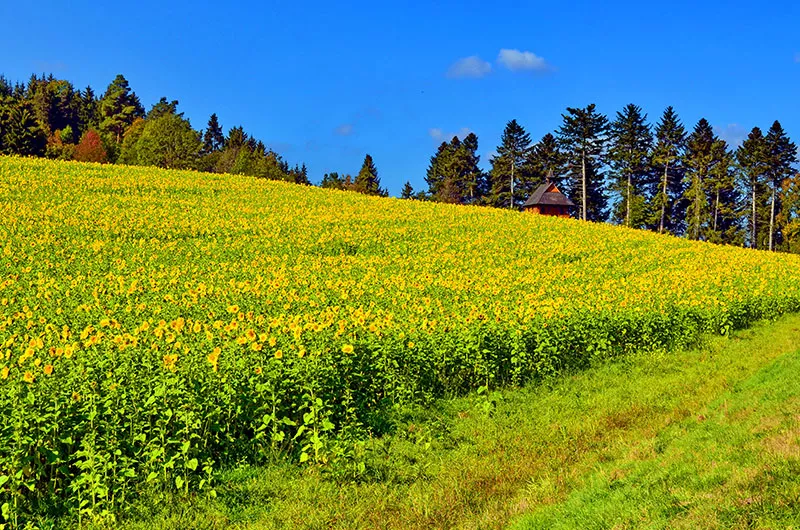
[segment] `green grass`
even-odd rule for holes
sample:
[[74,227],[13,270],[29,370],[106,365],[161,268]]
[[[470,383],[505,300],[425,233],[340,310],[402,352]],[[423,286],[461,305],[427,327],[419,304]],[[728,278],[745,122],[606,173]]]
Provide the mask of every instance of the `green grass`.
[[176,497],[154,493],[132,507],[125,522],[105,525],[109,528],[153,530],[171,528],[502,528],[513,522],[518,528],[782,528],[799,524],[800,468],[800,316],[793,315],[737,333],[731,338],[711,337],[698,348],[677,353],[631,355],[575,374],[555,378],[533,387],[439,402],[435,408],[398,417],[395,434],[361,444],[342,444],[343,455],[323,467],[301,467],[285,464],[227,471],[216,485],[217,497]]

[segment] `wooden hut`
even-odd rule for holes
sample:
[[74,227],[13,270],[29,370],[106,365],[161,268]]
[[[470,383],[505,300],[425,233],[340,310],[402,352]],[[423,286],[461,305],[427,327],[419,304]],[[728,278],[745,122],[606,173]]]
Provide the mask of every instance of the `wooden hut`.
[[545,215],[564,217],[569,217],[571,208],[575,206],[565,195],[558,190],[557,186],[549,180],[537,188],[523,205],[523,210],[527,212]]

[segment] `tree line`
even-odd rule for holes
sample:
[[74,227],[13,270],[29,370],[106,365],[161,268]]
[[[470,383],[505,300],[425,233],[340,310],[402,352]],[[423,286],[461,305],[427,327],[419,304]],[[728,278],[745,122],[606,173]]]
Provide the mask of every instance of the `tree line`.
[[[592,104],[582,108],[567,108],[558,131],[546,134],[536,143],[515,119],[506,125],[487,172],[479,168],[478,137],[473,133],[441,144],[431,158],[425,177],[427,189],[416,192],[408,181],[403,188],[401,198],[518,209],[537,187],[549,178],[577,204],[573,215],[582,220],[614,223],[693,239],[762,249],[800,252],[800,175],[796,172],[797,148],[776,120],[765,133],[756,126],[735,150],[719,137],[706,119],[700,119],[689,133],[672,107],[668,107],[654,126],[640,107],[630,104],[616,114],[612,122]],[[147,112],[123,75],[118,75],[98,97],[90,86],[80,91],[68,81],[49,76],[32,76],[27,83],[12,83],[0,75],[0,153],[106,163],[118,163],[239,174],[311,185],[305,164],[290,167],[277,153],[236,125],[225,134],[215,113],[210,116],[205,129],[196,130],[178,109],[178,101],[162,97]],[[325,173],[320,187],[385,196],[374,160],[368,153],[357,175]]]
[[102,95],[97,96],[91,86],[79,91],[69,81],[49,76],[32,75],[27,83],[12,83],[0,75],[0,154],[15,154],[25,156],[44,156],[54,159],[153,166],[176,169],[191,169],[212,172],[241,174],[302,184],[310,184],[305,165],[291,167],[275,152],[237,125],[224,134],[216,114],[211,115],[205,130],[197,131],[178,109],[178,101],[163,97],[146,111],[124,76],[118,74]]
[[478,139],[474,133],[442,143],[431,158],[425,179],[428,189],[416,194],[408,181],[403,189],[402,197],[450,203],[484,205],[505,208],[519,208],[533,191],[549,178],[577,205],[572,215],[582,220],[612,223],[700,240],[762,249],[800,252],[800,174],[796,173],[797,148],[776,120],[765,133],[756,126],[735,150],[719,137],[706,119],[700,119],[689,133],[672,107],[668,107],[654,127],[640,107],[630,104],[616,114],[612,122],[591,104],[583,108],[567,108],[558,131],[546,134],[536,143],[515,119],[507,123],[488,172],[479,168]]

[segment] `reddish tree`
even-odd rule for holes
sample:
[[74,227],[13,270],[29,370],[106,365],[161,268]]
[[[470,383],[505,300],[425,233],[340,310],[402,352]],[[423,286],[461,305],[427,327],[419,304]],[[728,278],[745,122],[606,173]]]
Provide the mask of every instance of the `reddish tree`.
[[75,151],[75,160],[87,162],[98,162],[103,163],[107,162],[107,153],[97,132],[90,128],[83,136]]

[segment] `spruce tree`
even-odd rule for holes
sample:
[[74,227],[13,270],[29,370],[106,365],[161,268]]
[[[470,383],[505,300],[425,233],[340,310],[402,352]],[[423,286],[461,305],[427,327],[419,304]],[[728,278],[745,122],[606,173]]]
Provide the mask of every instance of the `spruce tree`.
[[615,182],[613,189],[619,195],[614,214],[615,220],[629,227],[641,228],[647,223],[646,200],[646,188],[648,181],[650,166],[650,156],[653,142],[650,127],[646,122],[647,117],[637,105],[629,104],[622,111],[617,113],[616,119],[610,126],[610,144],[608,156]]
[[340,178],[337,172],[332,172],[328,173],[325,173],[321,182],[320,187],[326,189],[333,189],[344,190],[344,183],[342,178]]
[[80,94],[78,117],[80,126],[79,128],[82,133],[86,133],[88,130],[96,128],[99,124],[98,109],[98,102],[91,86],[87,86]]
[[533,190],[547,179],[557,183],[564,179],[565,171],[566,157],[559,147],[558,142],[553,134],[547,133],[542,138],[531,150],[528,163],[531,173],[531,182]]
[[473,133],[469,133],[462,142],[456,135],[449,143],[443,142],[432,157],[426,175],[426,181],[428,185],[428,193],[432,200],[439,202],[456,203],[466,204],[477,201],[481,196],[483,188],[483,174],[478,166],[479,156],[476,152],[478,148],[478,137]]
[[608,128],[607,117],[598,113],[593,103],[584,108],[567,108],[567,114],[562,115],[563,123],[558,132],[560,145],[567,157],[569,185],[569,196],[579,207],[579,219],[604,222],[608,216],[606,209],[607,204],[602,167],[604,162]]
[[480,157],[477,153],[478,147],[478,137],[473,133],[469,133],[462,142],[459,149],[455,150],[454,155],[457,171],[456,176],[458,184],[459,194],[459,202],[464,203],[474,203],[480,199],[483,191],[483,173],[479,167],[479,163]]
[[4,149],[8,153],[24,156],[44,156],[47,140],[46,135],[35,118],[34,112],[30,104],[26,102],[20,102],[11,111],[7,123],[7,129],[3,136]]
[[717,140],[707,119],[701,118],[688,138],[684,158],[684,163],[686,167],[685,179],[688,185],[683,195],[687,202],[686,219],[687,235],[689,239],[698,240],[705,236],[705,232],[708,226],[708,217],[709,207],[707,194],[708,190],[708,181],[714,162],[714,144]]
[[710,216],[707,237],[709,241],[717,243],[737,244],[741,245],[744,241],[740,231],[739,214],[739,194],[736,184],[735,173],[733,169],[734,157],[727,144],[723,139],[715,138],[712,148],[712,164],[707,181],[709,197]]
[[684,179],[685,169],[682,163],[682,157],[686,142],[686,130],[672,107],[668,106],[665,110],[655,130],[655,145],[652,155],[652,166],[658,177],[657,188],[653,194],[652,205],[658,221],[654,223],[658,228],[659,233],[668,232],[675,234],[682,232],[681,227],[685,213],[685,203],[681,198],[684,192]]
[[790,177],[794,172],[793,165],[797,160],[797,147],[789,138],[784,131],[780,123],[776,120],[770,128],[765,138],[765,146],[767,165],[767,173],[771,196],[770,201],[769,250],[774,250],[780,238],[780,234],[776,232],[776,225],[775,221],[780,209],[780,191],[786,178]]
[[749,209],[748,221],[749,225],[748,235],[750,248],[761,248],[759,228],[764,224],[765,213],[768,219],[769,213],[765,211],[765,205],[769,200],[764,198],[770,196],[769,185],[766,179],[768,171],[765,140],[764,136],[760,128],[754,127],[736,152],[736,158],[740,172],[742,184],[748,195]]
[[353,190],[362,193],[370,195],[388,196],[388,193],[380,187],[380,181],[377,169],[371,156],[367,154],[360,170],[355,179],[353,186]]
[[446,142],[442,142],[437,149],[437,152],[431,156],[425,179],[428,186],[428,194],[436,201],[440,200],[445,180],[447,177],[447,170],[450,164],[449,159],[451,155],[451,148],[450,144]]
[[[501,145],[496,148],[497,155],[490,160],[492,166],[489,175],[489,194],[488,201],[492,206],[513,208],[517,206],[521,206],[525,199],[525,193],[530,189],[531,175],[530,168],[527,163],[530,155],[531,143],[530,135],[513,119],[506,124],[501,139]],[[518,181],[522,184],[521,188],[517,186]]]
[[225,141],[224,133],[219,123],[217,115],[214,112],[210,117],[205,131],[203,136],[204,152],[209,153],[220,151],[223,148]]
[[401,198],[404,199],[410,199],[414,198],[414,191],[412,186],[409,181],[406,181],[402,189],[401,194]]

